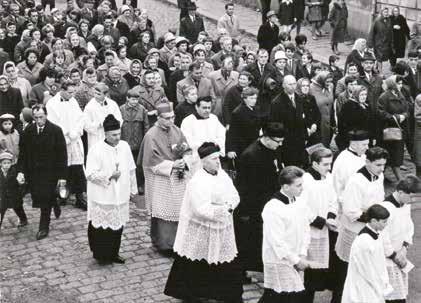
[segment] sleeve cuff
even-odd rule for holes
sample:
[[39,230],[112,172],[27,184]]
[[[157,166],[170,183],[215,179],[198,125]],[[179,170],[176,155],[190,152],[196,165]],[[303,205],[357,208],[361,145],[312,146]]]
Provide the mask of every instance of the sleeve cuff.
[[319,216],[317,216],[314,221],[309,225],[318,229],[323,229],[323,227],[324,227],[326,223],[326,219]]
[[327,219],[336,219],[336,217],[337,217],[335,213],[331,212],[329,212],[327,216]]
[[410,246],[410,243],[409,243],[405,241],[404,240],[403,245],[406,249],[407,248]]
[[388,257],[388,258],[393,260],[396,256],[397,254],[398,253],[394,252],[389,256]]

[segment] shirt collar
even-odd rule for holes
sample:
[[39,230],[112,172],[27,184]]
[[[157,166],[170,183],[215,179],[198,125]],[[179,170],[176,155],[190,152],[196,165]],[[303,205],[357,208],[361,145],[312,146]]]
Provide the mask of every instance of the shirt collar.
[[361,173],[368,181],[372,182],[376,181],[379,177],[380,176],[377,176],[369,172],[366,166],[365,166],[358,170],[358,173]]

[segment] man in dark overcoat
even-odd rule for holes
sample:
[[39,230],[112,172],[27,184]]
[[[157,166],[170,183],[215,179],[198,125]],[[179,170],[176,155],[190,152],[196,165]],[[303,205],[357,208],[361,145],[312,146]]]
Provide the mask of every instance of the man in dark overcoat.
[[27,181],[32,198],[33,208],[41,208],[41,213],[39,227],[39,231],[36,236],[37,240],[47,237],[49,232],[50,217],[53,206],[56,217],[60,217],[60,210],[57,203],[56,190],[58,183],[65,184],[67,164],[67,152],[65,139],[61,128],[47,120],[47,109],[42,105],[35,105],[32,110],[33,116],[35,122],[27,127],[22,135],[20,143],[20,151],[18,163],[18,179]]
[[285,128],[285,141],[282,148],[282,158],[285,165],[288,166],[292,165],[296,166],[303,167],[307,164],[305,148],[306,138],[308,137],[303,110],[303,103],[299,96],[295,93],[296,83],[295,77],[291,75],[287,75],[284,79],[283,84],[283,91],[272,101],[270,110],[269,121],[283,123]]
[[282,144],[284,135],[284,126],[280,123],[267,123],[263,129],[263,136],[247,147],[239,157],[239,164],[237,171],[236,185],[240,196],[240,203],[236,211],[234,219],[235,225],[237,244],[240,259],[244,270],[256,271],[263,272],[262,253],[263,229],[263,223],[261,215],[263,208],[273,194],[279,189],[278,182],[278,172],[282,167],[281,159],[277,158],[279,154],[277,151]]
[[271,10],[267,14],[267,21],[259,27],[257,38],[258,44],[259,44],[259,48],[263,48],[267,50],[270,55],[273,48],[278,44],[279,40],[279,27],[276,25],[277,17],[275,12]]
[[200,32],[205,31],[204,23],[202,18],[196,14],[196,5],[193,3],[189,5],[188,10],[188,15],[182,19],[181,19],[180,23],[180,27],[179,31],[180,35],[188,39],[192,45],[193,44],[197,42],[197,39]]

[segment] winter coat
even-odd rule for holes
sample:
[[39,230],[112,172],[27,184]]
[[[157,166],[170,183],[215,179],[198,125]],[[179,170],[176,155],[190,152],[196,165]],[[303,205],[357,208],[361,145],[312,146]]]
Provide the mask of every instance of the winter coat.
[[307,20],[311,23],[314,22],[318,22],[322,20],[322,0],[307,0],[306,2],[306,6],[308,6]]
[[4,210],[10,208],[16,208],[21,207],[23,202],[22,197],[22,193],[21,188],[16,180],[17,174],[16,168],[13,165],[9,170],[6,177],[0,168],[0,210]]
[[[393,47],[396,59],[397,58],[401,58],[405,57],[405,51],[407,42],[410,38],[410,31],[408,26],[407,21],[402,15],[398,15],[397,17],[391,16],[391,23],[393,30]],[[399,25],[399,29],[394,27]]]
[[382,17],[378,17],[374,22],[372,26],[369,34],[368,45],[369,48],[373,48],[377,60],[383,62],[389,60],[393,55],[393,34],[392,27],[390,19],[386,19]]
[[343,43],[345,38],[345,35],[347,30],[347,26],[348,10],[345,4],[342,6],[335,2],[329,15],[329,22],[332,27],[332,31],[331,42],[332,44]]
[[132,107],[126,103],[119,108],[121,112],[123,121],[121,128],[121,139],[126,141],[129,144],[132,151],[138,151],[144,136],[149,128],[148,118],[146,109],[140,104],[136,104],[136,106]]

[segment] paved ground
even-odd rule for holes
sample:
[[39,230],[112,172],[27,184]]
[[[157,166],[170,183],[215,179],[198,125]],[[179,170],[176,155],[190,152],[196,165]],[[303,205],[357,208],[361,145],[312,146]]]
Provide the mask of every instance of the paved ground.
[[[11,210],[7,213],[3,228],[0,232],[0,303],[33,303],[120,302],[139,302],[143,303],[158,302],[178,302],[162,294],[163,289],[172,260],[161,256],[151,247],[149,235],[149,222],[147,216],[133,205],[131,212],[131,221],[124,230],[121,253],[127,260],[125,265],[98,266],[91,256],[87,242],[86,227],[86,213],[72,207],[71,205],[64,207],[62,217],[58,220],[52,220],[50,237],[41,241],[35,241],[35,235],[38,229],[39,212],[30,208],[29,196],[24,203],[31,224],[22,230],[17,229],[17,219]],[[419,208],[412,213],[416,224],[416,245],[410,252],[410,257],[417,267],[411,274],[411,291],[409,303],[421,303],[421,209]],[[170,27],[177,25],[179,10],[160,1],[141,0],[142,7],[148,8],[151,19],[155,21],[158,33],[161,33]],[[244,300],[255,303],[261,295],[262,289],[261,284],[254,283],[245,287]],[[329,294],[327,293],[318,296],[316,303],[328,302]],[[206,28],[213,35],[215,31],[215,24],[206,20]],[[252,47],[256,45],[254,39],[248,36],[243,41]],[[199,6],[203,6],[206,0],[199,0]],[[211,2],[220,4],[221,0],[214,0]]]

